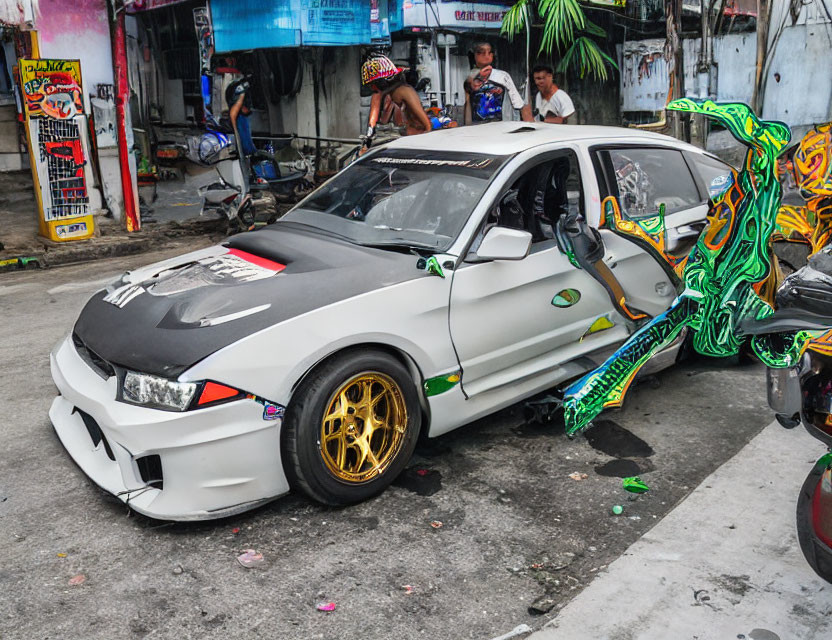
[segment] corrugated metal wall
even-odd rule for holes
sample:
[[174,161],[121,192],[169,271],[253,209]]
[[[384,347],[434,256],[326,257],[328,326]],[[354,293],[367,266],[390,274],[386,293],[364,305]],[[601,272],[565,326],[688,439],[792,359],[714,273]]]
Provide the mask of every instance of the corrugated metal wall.
[[[769,70],[763,110],[764,118],[781,120],[793,127],[832,120],[832,23],[821,20],[814,14],[792,26],[785,26]],[[665,105],[668,87],[667,65],[663,56],[664,39],[625,42],[622,52],[621,95],[623,112],[660,111]],[[714,39],[714,58],[717,65],[716,100],[749,102],[753,91],[756,57],[756,37],[754,33],[719,36]],[[695,74],[701,39],[683,40],[685,67],[685,86],[689,96],[698,98],[698,86]]]

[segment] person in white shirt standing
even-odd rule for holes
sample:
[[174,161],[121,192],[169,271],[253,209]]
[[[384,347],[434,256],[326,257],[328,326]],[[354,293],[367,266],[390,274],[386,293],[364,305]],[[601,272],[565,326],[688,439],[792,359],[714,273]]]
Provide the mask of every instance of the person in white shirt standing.
[[531,107],[525,103],[508,72],[493,68],[494,54],[491,45],[486,42],[474,44],[473,53],[475,67],[464,83],[466,94],[465,113],[464,117],[466,125],[509,119],[505,117],[504,100],[507,94],[513,108],[519,111],[522,121],[533,121]]
[[533,69],[533,78],[538,91],[535,100],[535,115],[537,120],[544,122],[556,124],[566,124],[569,118],[575,114],[574,104],[568,94],[557,86],[554,80],[553,68],[545,64],[538,64]]

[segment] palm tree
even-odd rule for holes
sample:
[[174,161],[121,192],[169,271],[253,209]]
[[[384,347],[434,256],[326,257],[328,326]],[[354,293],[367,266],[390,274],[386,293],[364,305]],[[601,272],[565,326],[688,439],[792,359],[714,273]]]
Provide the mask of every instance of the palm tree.
[[581,78],[591,74],[596,80],[605,81],[608,77],[608,66],[618,70],[616,62],[602,50],[591,36],[605,38],[607,34],[602,28],[587,19],[578,0],[517,0],[503,18],[501,33],[506,35],[510,40],[525,28],[528,52],[530,40],[530,28],[533,22],[535,12],[543,21],[543,32],[539,53],[550,55],[555,49],[562,53],[557,69],[562,72],[571,67],[576,69]]

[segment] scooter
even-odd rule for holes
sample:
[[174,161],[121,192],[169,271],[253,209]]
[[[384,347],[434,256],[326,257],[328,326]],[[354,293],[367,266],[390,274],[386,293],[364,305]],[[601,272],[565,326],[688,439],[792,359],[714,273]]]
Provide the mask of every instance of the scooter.
[[813,330],[825,334],[809,343],[799,362],[790,368],[767,369],[767,390],[768,402],[780,424],[786,428],[793,428],[801,424],[827,448],[827,453],[820,458],[808,474],[799,494],[796,511],[797,531],[801,550],[811,567],[822,578],[832,584],[832,333],[827,332],[832,325],[832,246],[828,245],[821,252],[809,258],[809,264],[786,278],[776,294],[776,313],[763,320],[748,321],[742,328],[747,335],[769,335],[773,341],[788,340],[798,331]]
[[229,134],[218,131],[209,130],[196,135],[188,136],[186,158],[199,166],[212,168],[216,175],[216,180],[197,189],[203,201],[201,214],[214,212],[226,217],[233,226],[237,226],[244,230],[251,228],[254,223],[251,197],[248,178],[243,166],[243,159],[239,156],[233,134]]
[[202,214],[215,212],[228,218],[231,224],[243,230],[252,229],[255,222],[254,201],[253,194],[258,193],[262,198],[268,192],[276,197],[298,198],[312,187],[305,178],[309,171],[308,161],[290,145],[295,136],[283,136],[271,138],[255,138],[266,143],[249,157],[240,156],[234,134],[211,129],[200,134],[188,136],[185,157],[200,166],[212,168],[216,174],[216,181],[198,188],[198,192],[203,200]]

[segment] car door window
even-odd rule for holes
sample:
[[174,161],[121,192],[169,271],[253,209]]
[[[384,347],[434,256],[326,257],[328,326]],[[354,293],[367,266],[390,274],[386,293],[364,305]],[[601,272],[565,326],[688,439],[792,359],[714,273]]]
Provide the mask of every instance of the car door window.
[[631,220],[655,215],[663,204],[665,208],[665,214],[669,214],[688,209],[703,203],[703,199],[698,190],[695,181],[681,152],[673,149],[655,148],[611,148],[606,151],[614,179],[617,188],[619,204],[623,215]]
[[708,155],[696,153],[690,153],[688,157],[708,190],[709,198],[716,199],[726,191],[733,184],[734,176],[732,168],[727,164],[714,157]]
[[583,191],[577,155],[572,150],[563,150],[548,159],[522,171],[511,183],[492,208],[482,231],[483,233],[494,224],[529,231],[533,237],[533,244],[555,239],[554,229],[558,219],[564,214],[583,211]]

